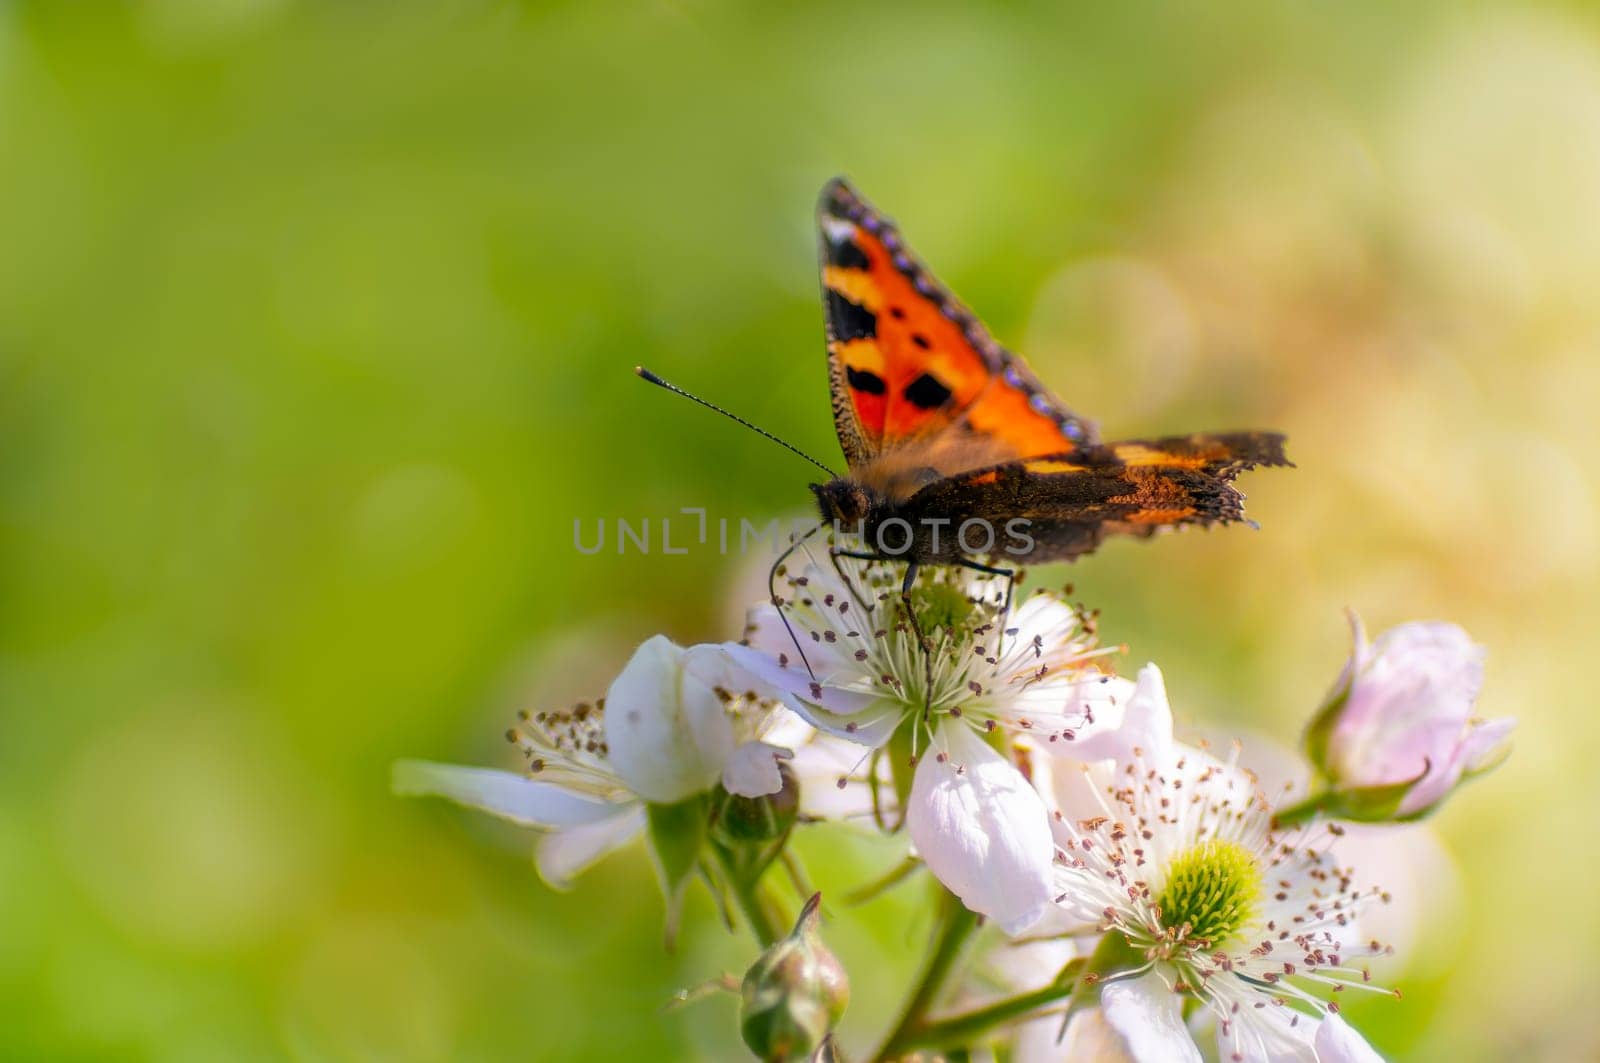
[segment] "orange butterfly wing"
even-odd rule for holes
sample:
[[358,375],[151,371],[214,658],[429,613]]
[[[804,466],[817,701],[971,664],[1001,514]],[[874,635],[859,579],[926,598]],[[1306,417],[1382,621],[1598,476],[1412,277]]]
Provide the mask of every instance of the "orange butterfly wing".
[[1096,440],[1094,425],[1072,413],[1044,387],[1020,359],[998,345],[983,326],[914,256],[894,226],[841,179],[834,179],[823,189],[818,211],[831,392],[838,436],[853,473],[902,493],[917,485],[914,479],[896,483],[895,476],[914,467],[925,477],[928,469],[944,476],[1005,461],[1067,451]]

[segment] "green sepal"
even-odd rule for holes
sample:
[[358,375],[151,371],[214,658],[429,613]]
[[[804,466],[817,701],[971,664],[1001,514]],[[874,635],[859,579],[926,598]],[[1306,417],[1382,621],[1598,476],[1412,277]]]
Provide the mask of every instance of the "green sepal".
[[648,846],[666,904],[665,938],[668,949],[673,946],[677,934],[685,891],[700,866],[700,858],[707,839],[709,804],[707,794],[698,794],[683,801],[672,804],[647,804],[647,830]]
[[1315,712],[1303,735],[1302,746],[1307,759],[1323,777],[1332,780],[1328,767],[1328,749],[1331,735],[1348,702],[1357,679],[1365,664],[1366,635],[1360,619],[1353,611],[1348,616],[1351,627],[1352,645],[1351,656],[1337,684],[1329,692],[1320,708]]
[[1087,1006],[1098,1006],[1101,986],[1107,979],[1146,966],[1149,962],[1143,954],[1133,948],[1121,933],[1113,930],[1103,934],[1094,951],[1077,971],[1071,971],[1070,963],[1059,975],[1064,978],[1070,974],[1077,980],[1063,1019],[1063,1027],[1072,1014]]
[[1426,764],[1421,773],[1410,779],[1379,786],[1344,788],[1330,791],[1323,803],[1323,810],[1330,818],[1351,820],[1357,822],[1387,822],[1397,819],[1399,808],[1411,791],[1428,773],[1430,769]]
[[1380,786],[1324,790],[1274,814],[1273,829],[1283,830],[1320,815],[1331,819],[1372,823],[1413,821],[1424,817],[1432,811],[1432,807],[1401,817],[1397,811],[1413,787],[1427,775],[1429,769],[1426,765],[1422,772],[1410,779]]
[[1352,682],[1346,682],[1317,712],[1307,727],[1302,740],[1302,745],[1306,758],[1325,779],[1328,775],[1328,749],[1330,737],[1349,698]]
[[908,806],[914,779],[915,766],[912,761],[913,741],[917,724],[916,714],[907,714],[891,737],[887,747],[892,782],[896,798],[898,817],[892,829],[897,831],[902,823]]

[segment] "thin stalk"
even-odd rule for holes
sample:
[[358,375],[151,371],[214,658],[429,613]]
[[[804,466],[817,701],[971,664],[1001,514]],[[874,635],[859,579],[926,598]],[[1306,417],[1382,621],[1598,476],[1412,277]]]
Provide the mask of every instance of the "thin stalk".
[[761,874],[751,877],[735,864],[732,854],[721,845],[713,845],[729,888],[752,933],[764,948],[784,937],[789,931],[790,923],[769,891],[761,887]]
[[874,1058],[882,1063],[903,1056],[916,1042],[916,1032],[923,1023],[930,1008],[934,1005],[966,943],[978,926],[979,918],[956,898],[941,888],[942,902],[938,926],[919,977],[896,1025]]
[[912,857],[908,857],[879,878],[847,894],[844,899],[846,905],[854,906],[869,902],[900,883],[923,866],[922,860]]

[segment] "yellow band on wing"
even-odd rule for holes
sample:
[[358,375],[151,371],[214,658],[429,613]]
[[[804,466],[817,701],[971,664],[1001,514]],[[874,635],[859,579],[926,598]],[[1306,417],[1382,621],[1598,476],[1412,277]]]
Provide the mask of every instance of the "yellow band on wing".
[[863,269],[826,266],[823,270],[823,281],[826,287],[838,293],[851,302],[873,313],[881,311],[881,294],[872,276]]
[[1024,468],[1026,472],[1039,475],[1060,474],[1086,471],[1086,467],[1069,461],[1058,459],[1041,459],[1024,462]]

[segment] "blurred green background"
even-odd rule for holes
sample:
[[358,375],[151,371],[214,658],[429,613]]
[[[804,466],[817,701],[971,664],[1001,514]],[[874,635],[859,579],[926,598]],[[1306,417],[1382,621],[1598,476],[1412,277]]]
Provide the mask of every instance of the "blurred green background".
[[[387,768],[400,755],[510,766],[500,733],[515,707],[597,694],[637,640],[662,630],[685,642],[734,636],[750,570],[735,557],[574,553],[573,519],[656,518],[688,505],[759,519],[805,511],[807,467],[767,443],[638,383],[628,371],[642,361],[833,461],[814,266],[811,203],[825,178],[843,171],[902,224],[923,255],[1058,392],[1115,436],[1242,426],[1285,429],[1299,468],[1247,479],[1259,534],[1242,528],[1110,546],[1069,573],[1129,657],[1163,664],[1179,716],[1291,740],[1344,658],[1346,604],[1377,629],[1414,617],[1454,618],[1491,648],[1484,713],[1522,717],[1515,756],[1434,820],[1460,871],[1423,884],[1424,946],[1390,978],[1408,997],[1350,1009],[1397,1059],[1572,1059],[1600,1053],[1593,978],[1600,941],[1593,781],[1600,720],[1584,693],[1597,631],[1600,326],[1600,18],[1589,5],[1434,3],[1055,4],[313,4],[274,0],[0,6],[0,638],[0,1055],[68,1059],[717,1059],[736,1043],[727,999],[663,1015],[670,992],[749,961],[750,945],[720,932],[702,894],[676,955],[660,952],[660,900],[637,846],[557,895],[536,879],[528,836],[445,806],[391,798]],[[925,929],[915,888],[841,915],[830,934],[858,976],[846,1037],[859,1045],[881,1031]],[[892,860],[846,831],[803,840],[815,877],[838,893]]]

